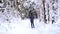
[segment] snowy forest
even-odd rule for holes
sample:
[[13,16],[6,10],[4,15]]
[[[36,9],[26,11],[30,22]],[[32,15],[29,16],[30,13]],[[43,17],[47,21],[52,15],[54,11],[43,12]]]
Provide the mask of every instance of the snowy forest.
[[0,0],[0,34],[60,34],[60,0]]

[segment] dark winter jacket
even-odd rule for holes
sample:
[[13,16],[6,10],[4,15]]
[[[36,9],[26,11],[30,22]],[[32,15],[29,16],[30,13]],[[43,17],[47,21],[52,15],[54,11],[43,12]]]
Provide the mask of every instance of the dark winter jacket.
[[34,19],[34,15],[33,12],[29,12],[29,17],[32,21]]

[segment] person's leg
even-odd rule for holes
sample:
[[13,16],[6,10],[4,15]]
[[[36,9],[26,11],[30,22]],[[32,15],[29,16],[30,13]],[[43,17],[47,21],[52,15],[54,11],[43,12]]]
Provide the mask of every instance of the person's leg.
[[31,22],[31,26],[33,29],[33,24],[32,20],[30,20]]
[[35,21],[31,20],[31,27],[34,28],[34,22]]
[[32,24],[33,26],[33,28],[35,28],[34,23],[34,19]]

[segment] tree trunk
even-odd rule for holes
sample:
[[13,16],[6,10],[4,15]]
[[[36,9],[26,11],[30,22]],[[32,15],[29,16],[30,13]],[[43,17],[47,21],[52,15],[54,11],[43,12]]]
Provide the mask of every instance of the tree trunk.
[[47,20],[46,21],[46,16],[45,12],[46,14],[45,7],[45,0],[43,0],[43,4],[44,16],[44,23],[48,23],[46,22]]

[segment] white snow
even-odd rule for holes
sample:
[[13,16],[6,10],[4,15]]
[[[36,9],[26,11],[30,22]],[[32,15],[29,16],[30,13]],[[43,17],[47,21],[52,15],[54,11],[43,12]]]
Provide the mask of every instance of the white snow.
[[26,20],[18,20],[21,22],[16,22],[18,21],[14,20],[15,22],[10,23],[6,22],[4,23],[0,23],[0,34],[60,34],[60,24],[55,24],[57,23],[53,24],[45,24],[41,22],[39,24],[39,20],[37,19],[34,20],[35,28],[31,28],[30,21],[29,19],[24,19]]
[[[50,23],[46,24],[45,23],[39,21],[39,19],[34,19],[34,25],[35,25],[35,28],[31,28],[31,24],[29,19],[24,19],[23,21],[21,18],[16,17],[17,15],[15,15],[14,13],[18,14],[16,12],[17,11],[8,6],[7,8],[9,8],[9,11],[12,11],[9,13],[9,12],[7,12],[7,10],[3,13],[0,12],[0,34],[60,34],[60,18],[56,21],[56,23],[53,24],[50,24]],[[39,1],[35,0],[35,1],[37,4],[40,4],[38,3]],[[6,18],[9,18],[9,21],[6,21]],[[59,15],[60,15],[60,11],[59,11]],[[32,0],[32,3],[34,0]],[[59,7],[60,7],[60,4],[59,4]],[[58,8],[60,10],[60,8]],[[60,0],[59,3],[60,3]],[[12,12],[15,11],[15,12]],[[9,16],[11,16],[9,17]],[[52,11],[52,10],[51,11]],[[14,16],[15,16],[15,17]],[[59,16],[60,17],[60,16]],[[41,18],[42,19],[42,18]]]

